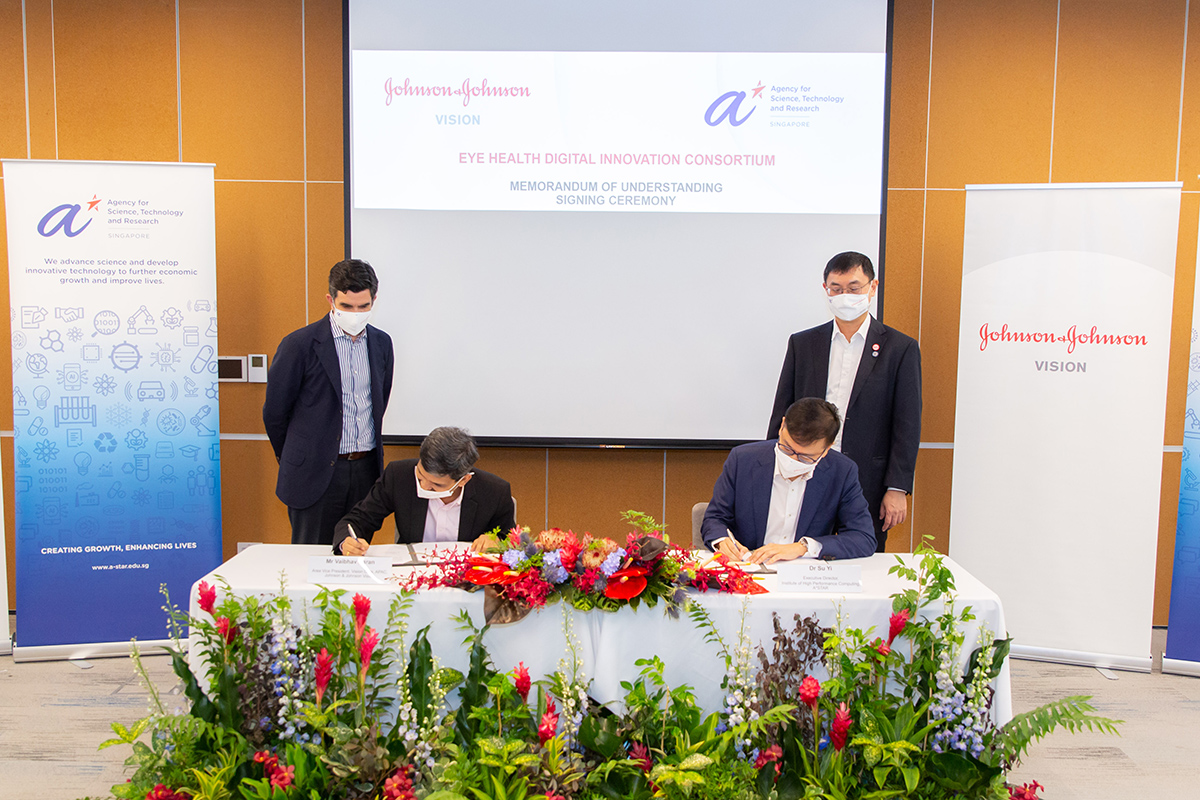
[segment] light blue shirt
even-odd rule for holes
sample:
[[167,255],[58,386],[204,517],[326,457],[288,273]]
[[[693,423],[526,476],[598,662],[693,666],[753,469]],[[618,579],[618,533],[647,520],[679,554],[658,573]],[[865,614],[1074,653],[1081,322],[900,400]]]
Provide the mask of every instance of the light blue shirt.
[[329,318],[338,357],[341,380],[342,410],[342,432],[339,450],[341,454],[373,450],[376,445],[376,434],[373,422],[369,363],[366,328],[355,340],[340,328],[330,312]]

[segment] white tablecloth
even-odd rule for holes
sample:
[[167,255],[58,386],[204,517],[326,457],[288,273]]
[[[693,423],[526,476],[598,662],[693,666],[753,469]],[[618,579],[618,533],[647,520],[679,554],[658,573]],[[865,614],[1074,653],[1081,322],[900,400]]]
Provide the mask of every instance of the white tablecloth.
[[[704,642],[704,635],[685,614],[675,620],[666,615],[661,605],[634,611],[626,607],[615,613],[570,611],[588,677],[592,679],[590,696],[605,704],[623,698],[620,682],[637,676],[636,660],[657,655],[666,663],[665,676],[669,686],[691,685],[701,706],[714,711],[722,705],[721,682],[726,669],[715,645]],[[806,616],[815,613],[823,626],[834,626],[839,604],[846,627],[875,628],[875,636],[887,637],[892,595],[908,587],[908,582],[887,572],[896,562],[895,554],[879,554],[838,564],[861,564],[863,592],[839,595],[777,591],[778,576],[766,575],[762,583],[770,592],[749,597],[750,644],[771,651],[772,612],[779,613],[784,630],[791,631],[795,614]],[[246,549],[202,579],[211,584],[222,577],[237,595],[278,593],[282,572],[297,624],[307,621],[314,627],[319,621],[311,606],[319,588],[307,581],[310,556],[328,556],[327,546],[257,545]],[[565,655],[562,604],[554,603],[518,622],[490,629],[484,640],[497,670],[508,671],[523,661],[535,679],[554,672]],[[440,665],[465,670],[467,664],[466,633],[450,619],[464,608],[479,627],[484,624],[483,593],[437,588],[416,594],[409,616],[409,636],[430,623],[429,640]],[[1001,639],[1006,628],[999,597],[949,558],[944,562],[953,570],[957,588],[957,610],[970,606],[976,618],[967,625],[961,663],[966,664],[982,623]],[[690,594],[708,610],[729,647],[735,646],[744,596],[711,592]],[[331,586],[370,597],[372,604],[368,625],[383,630],[396,586],[389,583]],[[1012,717],[1009,667],[1007,662],[996,681],[992,715],[1001,725]],[[390,556],[395,562],[408,561],[407,550],[394,545],[372,547],[369,555]],[[191,591],[190,611],[199,615],[197,582]],[[193,646],[191,659],[199,676],[197,649]]]

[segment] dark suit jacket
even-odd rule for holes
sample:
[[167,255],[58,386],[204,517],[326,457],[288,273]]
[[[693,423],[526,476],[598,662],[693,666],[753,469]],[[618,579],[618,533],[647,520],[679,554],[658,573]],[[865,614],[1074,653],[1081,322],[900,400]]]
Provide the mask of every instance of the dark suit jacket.
[[[876,529],[880,526],[878,514],[882,498],[889,487],[911,493],[920,439],[921,409],[921,380],[919,348],[915,340],[871,317],[867,331],[864,352],[857,372],[847,408],[841,410],[846,421],[840,450],[857,464],[862,488]],[[789,339],[767,435],[768,440],[776,438],[785,412],[793,401],[806,397],[826,398],[829,358],[834,325],[832,321],[792,335]]]
[[[276,495],[287,505],[294,508],[307,508],[319,500],[331,482],[340,446],[343,407],[340,368],[329,317],[325,315],[313,323],[290,334],[281,341],[270,367],[263,410],[264,425],[279,463]],[[392,387],[393,349],[390,337],[380,329],[368,325],[367,338],[371,385],[372,413],[376,434],[378,467],[383,471],[382,422]]]
[[[807,484],[797,520],[795,540],[808,535],[822,544],[822,559],[870,557],[876,550],[876,540],[854,462],[832,449],[818,464]],[[732,450],[714,487],[713,495],[702,522],[702,532],[705,543],[711,548],[712,542],[727,535],[726,528],[747,548],[756,549],[764,543],[775,465],[775,440],[740,445]]]
[[[333,544],[335,552],[340,552],[340,543],[349,536],[347,524],[353,524],[356,536],[369,542],[389,514],[395,514],[396,543],[422,542],[429,502],[442,502],[419,498],[416,493],[415,467],[417,458],[391,462],[365,498],[335,525]],[[457,540],[468,542],[499,527],[502,536],[514,527],[514,504],[509,483],[493,474],[479,469],[473,469],[474,475],[464,487]]]

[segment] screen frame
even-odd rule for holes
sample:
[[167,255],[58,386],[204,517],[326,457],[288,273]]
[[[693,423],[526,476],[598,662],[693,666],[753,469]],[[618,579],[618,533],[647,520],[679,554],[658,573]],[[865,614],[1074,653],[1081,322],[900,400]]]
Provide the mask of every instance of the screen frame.
[[[681,450],[726,450],[756,440],[734,439],[689,439],[562,437],[509,436],[478,436],[474,439],[479,446],[518,448]],[[886,231],[894,22],[894,0],[887,0],[885,42],[884,96],[881,165],[879,244],[875,267],[879,285],[876,296],[877,318],[883,323],[884,317]],[[342,0],[343,177],[344,223],[344,259],[352,258],[352,209],[350,77],[350,0]],[[400,435],[383,433],[380,437],[384,446],[420,446],[424,435]]]

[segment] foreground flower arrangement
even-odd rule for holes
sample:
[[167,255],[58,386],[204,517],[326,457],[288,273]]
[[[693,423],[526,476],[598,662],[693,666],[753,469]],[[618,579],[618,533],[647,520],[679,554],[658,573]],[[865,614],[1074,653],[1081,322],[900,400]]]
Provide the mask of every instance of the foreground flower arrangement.
[[[774,641],[752,653],[745,602],[738,631],[720,631],[700,604],[686,604],[688,616],[725,661],[724,707],[706,715],[687,686],[667,687],[661,658],[643,660],[618,709],[593,702],[567,604],[562,604],[565,650],[556,673],[535,681],[523,664],[494,665],[483,644],[484,634],[463,611],[456,620],[466,633],[466,673],[440,667],[424,630],[408,631],[409,591],[397,592],[382,631],[366,626],[371,604],[365,596],[322,590],[307,618],[309,631],[296,626],[287,595],[238,597],[202,583],[197,619],[166,605],[177,643],[170,655],[189,705],[183,713],[168,713],[135,652],[134,663],[151,693],[152,715],[130,726],[114,724],[115,737],[100,746],[131,746],[129,782],[113,787],[113,796],[141,800],[306,799],[551,800],[618,798],[827,798],[1038,798],[1039,784],[1009,787],[1004,777],[1033,741],[1059,726],[1113,732],[1118,722],[1093,715],[1085,697],[1071,697],[1018,716],[1000,729],[990,720],[991,681],[1002,667],[1009,643],[984,631],[979,642],[966,642],[961,631],[971,610],[955,610],[952,575],[933,551],[922,551],[916,568],[900,563],[892,569],[913,583],[895,596],[886,639],[869,629],[822,628],[814,617],[796,618],[790,631],[776,617]],[[204,689],[178,645],[183,623],[204,643]],[[956,669],[959,651],[972,651],[964,675]]]
[[656,520],[640,512],[628,511],[622,517],[639,531],[629,534],[623,546],[612,540],[553,528],[531,537],[529,529],[514,529],[479,555],[459,550],[437,551],[437,560],[430,570],[418,573],[401,585],[414,590],[439,587],[483,588],[487,595],[486,622],[494,624],[513,622],[557,599],[578,609],[614,611],[623,606],[653,605],[662,600],[671,616],[679,616],[689,588],[746,594],[761,593],[767,591],[748,574],[726,564],[724,557],[699,559],[692,551],[667,543]]

